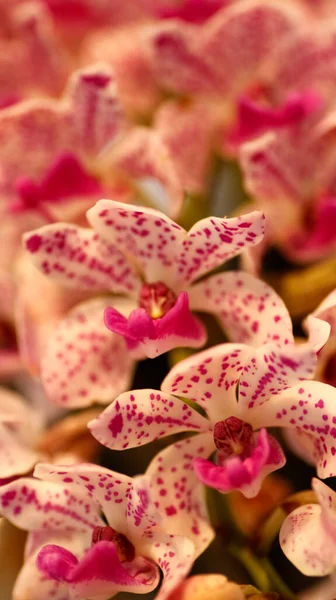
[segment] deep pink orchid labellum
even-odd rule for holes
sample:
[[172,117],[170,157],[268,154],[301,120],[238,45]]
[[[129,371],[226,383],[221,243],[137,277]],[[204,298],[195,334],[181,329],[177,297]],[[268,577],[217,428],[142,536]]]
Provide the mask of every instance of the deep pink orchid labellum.
[[[29,531],[26,559],[14,589],[18,595],[28,583],[31,590],[38,590],[42,577],[46,597],[53,597],[56,589],[59,598],[82,598],[106,600],[119,591],[146,593],[156,588],[160,580],[160,569],[164,577],[158,597],[165,598],[184,578],[196,558],[212,540],[213,532],[208,521],[202,487],[194,475],[191,464],[185,469],[185,456],[181,453],[171,458],[169,448],[154,458],[145,475],[133,479],[95,465],[85,464],[59,467],[45,464],[37,465],[35,472],[36,479],[23,479],[6,485],[0,492],[1,512],[14,524]],[[164,515],[164,505],[175,492],[168,491],[164,500],[157,485],[158,478],[170,489],[181,474],[185,470],[184,485],[180,492],[180,506],[174,510],[167,508]],[[170,471],[171,459],[175,460],[175,471]]]
[[281,105],[275,107],[271,106],[265,106],[263,102],[258,103],[258,98],[251,98],[248,96],[241,96],[237,102],[237,114],[236,123],[228,135],[227,143],[232,151],[243,143],[259,136],[267,131],[278,130],[297,126],[304,121],[307,117],[320,109],[322,105],[322,98],[316,93],[312,91],[307,91],[302,93],[294,93],[290,94]]
[[[320,476],[326,477],[334,473],[336,468],[334,456],[336,450],[329,423],[333,414],[334,389],[329,386],[304,380],[313,377],[316,363],[316,353],[326,341],[330,328],[322,321],[310,320],[310,341],[297,346],[294,342],[289,316],[281,302],[268,288],[269,307],[266,300],[264,310],[265,330],[255,326],[255,337],[250,336],[250,345],[240,343],[219,345],[178,363],[163,381],[161,393],[154,390],[138,390],[122,394],[96,419],[89,424],[92,433],[103,445],[120,450],[141,445],[170,434],[185,431],[196,432],[204,441],[207,457],[194,457],[193,466],[201,481],[223,492],[239,489],[248,497],[256,495],[265,476],[284,465],[285,457],[279,444],[267,431],[266,427],[279,426],[309,433],[309,439]],[[203,417],[175,396],[191,399],[200,404],[208,417]],[[239,333],[239,318],[244,324],[244,314],[240,310],[235,326]],[[215,462],[206,459],[215,452]]]
[[[239,255],[246,247],[257,244],[263,235],[263,215],[258,212],[230,219],[207,218],[195,224],[189,233],[159,211],[101,199],[86,215],[93,229],[87,229],[61,223],[47,226],[29,233],[24,238],[24,243],[34,263],[44,275],[66,286],[84,290],[94,295],[104,293],[105,297],[81,304],[75,312],[71,327],[76,338],[71,333],[70,322],[62,328],[62,323],[50,341],[42,367],[42,377],[48,393],[53,400],[60,402],[77,401],[77,405],[92,401],[92,385],[94,377],[101,377],[94,367],[92,356],[99,362],[101,353],[109,339],[107,329],[95,334],[94,328],[103,326],[103,303],[105,307],[105,324],[114,333],[115,353],[110,350],[108,369],[101,361],[102,372],[108,374],[112,367],[111,363],[122,347],[127,347],[132,358],[153,357],[179,346],[200,347],[206,341],[206,332],[199,318],[193,315],[192,310],[202,296],[204,284],[194,285],[195,281],[230,258]],[[118,389],[107,385],[103,395],[99,394],[99,381],[94,392],[98,400],[107,402]],[[79,351],[79,361],[64,373],[65,360],[71,360],[70,356]],[[229,310],[230,298],[223,298],[220,308]],[[128,299],[109,299],[108,293],[120,294]],[[77,381],[70,394],[67,389],[72,378]],[[80,367],[81,377],[80,389],[76,376]],[[227,274],[218,290],[224,290]],[[209,310],[216,313],[217,307],[211,306]],[[129,365],[125,364],[125,375],[129,370]],[[83,348],[84,338],[88,344]],[[205,280],[211,285],[211,278]],[[94,327],[92,319],[96,319]]]

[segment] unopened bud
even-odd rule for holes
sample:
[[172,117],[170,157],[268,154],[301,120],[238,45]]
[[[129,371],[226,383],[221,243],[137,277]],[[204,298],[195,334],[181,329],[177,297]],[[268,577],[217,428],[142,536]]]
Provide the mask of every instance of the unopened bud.
[[229,581],[224,575],[218,574],[205,574],[203,575],[197,575],[187,578],[181,585],[177,587],[169,597],[168,600],[209,600],[210,597],[213,600],[244,600],[245,597],[243,592],[238,584]]

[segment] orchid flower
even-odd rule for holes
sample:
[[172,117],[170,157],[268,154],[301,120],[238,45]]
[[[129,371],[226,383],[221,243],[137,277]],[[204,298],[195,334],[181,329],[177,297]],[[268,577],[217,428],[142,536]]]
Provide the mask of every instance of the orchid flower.
[[[201,321],[190,312],[188,295],[193,295],[193,282],[230,258],[238,255],[248,246],[256,244],[261,239],[263,228],[263,217],[260,212],[231,219],[208,218],[199,222],[188,232],[158,211],[124,204],[108,200],[101,200],[86,215],[93,229],[85,229],[63,223],[45,226],[26,235],[24,243],[35,265],[47,276],[64,285],[97,293],[111,292],[128,296],[129,300],[116,299],[112,307],[107,308],[110,302],[108,296],[93,299],[80,305],[68,319],[62,322],[52,337],[43,359],[42,376],[47,393],[52,400],[62,403],[75,403],[79,406],[96,399],[108,403],[118,387],[110,384],[113,368],[120,386],[124,387],[131,360],[125,345],[134,358],[154,357],[177,346],[198,347],[205,343],[206,333]],[[203,283],[194,285],[196,298],[201,298]],[[121,337],[110,337],[102,321],[105,306],[105,323],[110,330]],[[225,299],[221,307],[225,310]]]
[[[35,470],[36,479],[23,478],[0,489],[0,509],[3,515],[17,526],[29,531],[25,561],[16,583],[13,597],[18,597],[27,589],[31,590],[30,600],[40,598],[42,590],[44,598],[106,600],[119,591],[146,593],[156,588],[160,580],[160,568],[164,578],[157,598],[164,599],[184,579],[197,556],[203,552],[215,535],[208,521],[203,490],[194,474],[187,448],[175,452],[169,447],[154,458],[145,475],[134,479],[95,465],[85,464],[70,466],[38,465]],[[192,451],[203,455],[203,448],[191,443]]]
[[[192,24],[179,20],[157,23],[144,36],[145,40],[149,37],[153,71],[157,83],[163,90],[180,98],[160,107],[153,124],[163,136],[171,152],[172,159],[186,189],[191,192],[203,191],[209,174],[205,169],[213,153],[218,152],[226,157],[236,156],[241,144],[256,137],[266,131],[298,126],[321,108],[323,101],[315,89],[313,80],[311,84],[300,88],[280,86],[274,73],[284,63],[290,63],[290,52],[284,56],[282,49],[293,37],[297,38],[304,28],[302,24],[309,19],[300,6],[290,3],[246,0],[226,3],[201,25]],[[203,145],[198,142],[199,137],[203,137]],[[177,137],[170,134],[177,129]],[[245,43],[248,31],[249,44]],[[281,50],[281,61],[277,58]],[[195,157],[194,165],[190,157]]]
[[[216,451],[215,464],[203,458],[195,457],[193,464],[199,478],[206,484],[224,493],[238,488],[246,497],[254,497],[259,491],[263,478],[269,473],[283,466],[286,460],[278,442],[267,432],[266,427],[287,427],[308,433],[320,476],[334,475],[336,450],[333,434],[335,430],[332,425],[335,389],[327,385],[303,380],[313,377],[316,361],[316,353],[326,341],[329,331],[327,324],[322,321],[310,321],[311,334],[310,341],[299,346],[294,343],[290,319],[280,299],[268,289],[271,298],[262,304],[258,298],[259,317],[254,328],[256,334],[250,345],[241,343],[223,344],[204,351],[178,363],[164,380],[160,392],[150,389],[127,392],[118,397],[89,427],[96,438],[107,447],[120,450],[141,445],[170,434],[185,431],[196,432],[203,441],[208,457]],[[234,313],[237,317],[236,327],[245,321],[245,316],[253,302],[252,294],[248,294]],[[199,404],[206,414],[205,418],[176,396],[183,397]]]
[[25,403],[23,398],[18,394],[5,388],[0,388],[0,426],[1,442],[0,446],[2,458],[0,464],[0,485],[2,485],[12,478],[30,472],[41,457],[41,454],[36,451],[34,447],[41,433],[42,423],[40,416],[31,408]]
[[111,71],[103,65],[96,65],[74,73],[64,96],[61,100],[40,99],[23,102],[1,112],[0,117],[1,144],[0,155],[2,166],[1,191],[8,204],[8,209],[14,214],[29,210],[39,211],[47,221],[54,221],[59,213],[70,220],[77,214],[83,214],[83,203],[90,206],[101,193],[104,187],[94,173],[98,155],[106,145],[116,139],[126,127]]
[[295,262],[306,263],[332,254],[336,246],[335,228],[336,206],[334,182],[335,156],[333,138],[335,115],[330,114],[312,127],[306,126],[300,130],[296,127],[266,133],[253,141],[243,144],[240,149],[240,160],[247,189],[255,200],[254,205],[264,210],[267,216],[268,229],[267,234],[268,243],[278,246],[285,255]]
[[[277,51],[277,47],[300,26],[302,12],[293,5],[275,2],[271,4],[264,0],[254,1],[246,0],[241,2],[230,3],[217,12],[202,26],[187,24],[182,21],[162,22],[153,27],[152,44],[153,67],[157,79],[164,89],[183,95],[212,95],[237,93],[238,90],[242,91],[242,85],[250,85],[250,80],[258,78],[264,65]],[[244,44],[247,29],[249,33],[249,45]],[[277,45],[274,44],[274,35],[277,39]]]
[[280,531],[280,545],[287,558],[304,574],[310,576],[322,576],[332,573],[336,570],[336,561],[335,557],[336,543],[336,497],[335,492],[322,482],[314,478],[312,482],[312,487],[317,497],[318,503],[301,506],[292,512],[285,520]]
[[[155,131],[142,127],[132,129],[124,114],[117,90],[115,78],[110,68],[105,65],[97,64],[73,73],[62,100],[33,100],[20,103],[0,113],[0,158],[3,169],[0,187],[10,213],[17,215],[23,211],[37,211],[47,223],[62,219],[68,221],[79,221],[86,209],[105,193],[128,202],[134,195],[134,188],[138,186],[141,193],[147,180],[156,181],[165,189],[167,198],[165,210],[168,214],[176,215],[180,211],[183,199],[183,187],[164,141]],[[155,203],[157,194],[151,193],[150,201]]]

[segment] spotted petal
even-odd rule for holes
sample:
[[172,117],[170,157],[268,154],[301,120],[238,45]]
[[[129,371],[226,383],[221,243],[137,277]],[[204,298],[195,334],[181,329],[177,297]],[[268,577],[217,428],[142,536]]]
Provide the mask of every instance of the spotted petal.
[[113,399],[116,395],[128,387],[132,373],[133,362],[122,338],[109,332],[104,325],[103,316],[106,300],[102,299],[95,299],[79,305],[63,319],[59,323],[49,338],[41,363],[41,376],[47,395],[51,401],[63,406],[80,407],[86,406],[94,402],[106,403]]
[[215,422],[237,414],[238,409],[236,395],[236,386],[245,364],[246,358],[250,355],[251,349],[243,344],[223,344],[196,354],[182,361],[172,368],[162,384],[161,389],[165,392],[192,399],[200,404],[207,413],[211,421]]
[[[324,576],[334,571],[335,565],[336,538],[335,533],[335,517],[333,513],[335,506],[335,493],[323,483],[314,478],[313,488],[321,504],[312,504],[299,507],[288,516],[281,527],[280,536],[280,545],[287,558],[304,574],[310,576]],[[333,522],[334,530],[329,530],[331,518]]]
[[160,106],[155,115],[154,127],[159,133],[170,152],[171,157],[184,190],[193,193],[202,193],[205,187],[210,165],[215,119],[210,108],[204,104],[198,103],[185,104],[182,100],[181,102],[171,100]]
[[137,390],[122,394],[94,420],[89,423],[89,428],[96,439],[103,445],[112,449],[121,450],[126,448],[140,446],[160,438],[166,435],[170,435],[182,431],[192,431],[199,432],[206,431],[209,427],[208,421],[185,403],[167,394],[153,390]]
[[192,281],[242,252],[244,248],[257,244],[262,238],[264,229],[262,213],[256,212],[230,219],[222,219],[215,217],[204,219],[195,224],[188,233],[164,215],[155,210],[141,207],[132,206],[106,200],[101,200],[87,212],[88,219],[92,226],[103,238],[112,243],[139,265],[148,282],[164,280],[167,285],[176,289],[177,282],[182,287],[184,283]]
[[82,228],[72,225],[59,223],[48,225],[24,235],[24,244],[34,263],[45,275],[50,277],[69,287],[74,287],[86,290],[108,290],[133,294],[138,290],[139,282],[136,272],[115,246],[106,242],[91,230]]
[[153,539],[153,530],[160,524],[161,519],[150,493],[150,481],[147,475],[134,478],[91,464],[57,466],[49,464],[39,464],[35,469],[34,475],[44,481],[75,486],[74,494],[86,495],[89,502],[99,508],[104,514],[109,525],[124,535],[137,547],[140,552],[147,546],[147,538]]
[[[291,5],[284,3],[270,3],[264,0],[260,0],[256,2],[245,2],[233,3],[229,8],[218,11],[208,23],[199,45],[199,52],[211,60],[215,74],[220,81],[220,85],[228,92],[235,93],[250,80],[258,77],[258,73],[264,64],[265,58],[270,59],[284,39],[296,30],[303,15]],[[274,45],[274,39],[278,41]]]
[[167,536],[157,539],[155,544],[151,546],[150,554],[160,567],[163,573],[163,579],[161,587],[156,596],[157,600],[166,600],[172,592],[184,579],[190,570],[196,558],[194,546],[190,539],[179,536]]
[[282,300],[270,286],[247,273],[231,271],[210,277],[192,286],[189,290],[190,303],[193,310],[209,312],[215,314],[228,336],[236,342],[246,343],[257,347],[271,341],[287,344],[294,341],[290,316]]
[[162,213],[153,209],[125,204],[108,200],[100,200],[95,206],[88,211],[87,216],[90,223],[103,239],[114,245],[126,256],[140,268],[148,282],[163,281],[168,285],[174,286],[176,278],[176,263],[182,242],[186,234],[185,230],[171,220]]
[[35,467],[34,475],[45,482],[51,482],[52,485],[70,485],[77,487],[73,494],[80,496],[86,497],[90,504],[95,504],[96,507],[103,512],[109,524],[117,531],[127,535],[127,525],[126,521],[127,505],[127,497],[132,488],[132,479],[126,476],[96,465],[83,463],[79,465],[65,465],[57,466],[50,464],[40,464]]
[[21,478],[0,488],[0,506],[1,514],[7,518],[18,527],[29,531],[40,530],[75,532],[85,533],[90,531],[94,526],[103,524],[100,518],[99,513],[91,504],[85,503],[85,494],[72,494],[67,485],[56,483],[48,483],[28,478]]
[[261,426],[270,427],[288,427],[304,431],[313,438],[315,445],[315,451],[318,476],[322,478],[336,475],[336,449],[335,404],[335,387],[315,381],[304,381],[272,397],[260,406],[249,411],[249,422],[256,428]]
[[252,349],[249,355],[245,356],[244,369],[239,381],[239,405],[245,414],[254,407],[260,406],[268,400],[272,396],[290,387],[299,381],[313,377],[316,363],[316,354],[313,348],[308,344],[297,345],[291,344],[287,346],[279,346],[273,343],[269,343],[264,345],[257,349]]
[[74,147],[79,148],[84,154],[94,157],[108,145],[115,141],[125,127],[125,120],[121,104],[118,97],[116,84],[111,69],[106,65],[100,64],[91,66],[74,73],[67,91],[67,100],[71,107],[71,124]]
[[206,458],[214,451],[213,437],[211,433],[203,433],[183,440],[167,447],[154,458],[145,473],[151,478],[151,496],[164,520],[164,528],[168,533],[182,536],[191,540],[195,548],[195,557],[202,553],[214,537],[214,532],[210,524],[207,511],[204,486],[198,480],[193,468],[193,459],[197,457]]
[[[298,202],[302,194],[302,157],[298,156],[297,148],[292,145],[292,140],[283,135],[277,135],[273,133],[267,133],[255,140],[242,145],[240,152],[240,161],[243,171],[247,190],[254,196],[259,199],[265,200],[271,197],[274,202],[278,203],[290,199]],[[306,175],[305,169],[303,172]]]
[[150,37],[151,45],[152,65],[156,78],[164,89],[170,92],[176,92],[181,95],[193,95],[199,93],[213,93],[218,88],[218,78],[214,73],[213,67],[207,59],[207,54],[200,52],[198,47],[199,33],[198,28],[175,21],[171,23],[162,23],[154,29]]
[[186,282],[191,282],[219,266],[230,259],[242,253],[244,249],[259,244],[264,234],[264,215],[260,212],[256,211],[245,215],[228,219],[221,219],[217,217],[208,217],[197,222],[190,230],[187,238],[184,242],[182,251],[179,257],[179,276]]

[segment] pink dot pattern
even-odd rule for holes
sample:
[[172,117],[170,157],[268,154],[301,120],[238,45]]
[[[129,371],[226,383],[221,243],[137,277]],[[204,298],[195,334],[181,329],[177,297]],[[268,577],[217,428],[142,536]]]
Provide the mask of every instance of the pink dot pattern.
[[176,291],[176,286],[189,283],[233,257],[239,254],[247,247],[255,245],[261,240],[264,230],[264,219],[262,213],[256,212],[240,217],[225,219],[211,217],[198,222],[188,233],[161,213],[152,209],[132,206],[101,199],[88,213],[88,219],[92,226],[99,234],[136,262],[148,281],[163,280]]
[[0,116],[0,157],[3,170],[2,190],[14,193],[13,185],[19,176],[28,176],[34,178],[40,178],[58,154],[75,149],[79,159],[93,159],[109,143],[113,142],[124,129],[125,123],[112,74],[109,69],[100,65],[96,65],[76,72],[71,79],[65,94],[60,100],[36,100],[32,103],[25,103],[17,107],[16,110]]
[[116,140],[125,128],[125,120],[121,103],[118,97],[117,90],[111,71],[107,68],[93,66],[74,74],[68,93],[68,98],[71,108],[71,124],[74,148],[80,148],[82,152],[90,156],[95,156],[109,144]]
[[213,536],[213,531],[209,524],[205,496],[205,489],[196,477],[192,464],[195,457],[208,457],[214,447],[212,433],[203,433],[183,440],[167,447],[154,458],[148,468],[147,473],[151,479],[151,495],[157,509],[169,526],[170,531],[193,540],[197,553],[204,549],[210,542]]
[[86,290],[100,291],[107,290],[131,294],[137,293],[140,283],[138,277],[133,267],[128,263],[123,254],[116,249],[113,245],[106,242],[91,230],[65,224],[57,224],[47,226],[25,235],[24,240],[25,245],[36,267],[40,269],[42,273],[69,287],[74,287]]
[[197,47],[196,30],[194,32],[178,22],[172,24],[168,24],[163,21],[161,26],[153,33],[151,42],[152,48],[153,67],[157,79],[166,90],[170,91],[177,91],[183,94],[207,93],[216,91],[218,94],[218,80],[210,65],[206,59],[206,55],[199,52]]
[[295,384],[300,380],[313,378],[316,362],[316,354],[314,350],[304,344],[300,346],[291,345],[286,348],[280,348],[274,344],[266,344],[250,354],[250,358],[246,361],[242,375],[239,381],[239,403],[242,408],[247,410],[257,406],[260,406],[271,397]]
[[197,354],[177,364],[170,372],[162,383],[162,390],[167,393],[188,398],[200,404],[212,422],[216,422],[234,415],[239,411],[237,404],[236,392],[237,384],[244,371],[245,364],[249,358],[252,348],[240,344],[223,344]]
[[290,316],[281,298],[264,282],[246,273],[233,271],[210,277],[190,288],[189,293],[190,305],[193,310],[210,312],[216,315],[221,325],[229,337],[236,342],[249,344],[256,346],[272,341],[286,345],[294,341]]
[[171,278],[175,276],[177,255],[186,233],[182,228],[162,213],[153,209],[133,206],[107,200],[101,200],[87,212],[89,222],[95,231],[104,239],[112,243],[126,256],[138,266],[148,282],[163,281],[171,287]]
[[[259,2],[248,5],[233,6],[224,11],[219,11],[211,21],[200,41],[198,48],[199,56],[206,56],[213,66],[213,73],[217,76],[218,84],[223,91],[234,93],[246,79],[255,78],[264,65],[266,60],[275,59],[274,52],[274,39],[277,39],[279,45],[295,31],[302,15],[292,7],[282,3],[275,5]],[[226,68],[221,68],[224,63]]]
[[51,401],[65,407],[83,407],[89,405],[94,401],[104,403],[111,401],[115,395],[122,392],[129,386],[132,373],[133,363],[123,338],[108,331],[104,324],[103,315],[107,300],[95,299],[79,305],[63,319],[59,323],[51,335],[41,361],[41,375],[46,392]]
[[153,390],[141,390],[135,394],[128,392],[122,394],[89,425],[92,433],[97,440],[105,446],[120,450],[130,447],[136,447],[163,437],[183,431],[190,431],[201,432],[209,429],[209,424],[207,420],[192,409],[185,403],[167,394]]
[[316,463],[318,476],[322,478],[334,476],[336,472],[336,427],[335,404],[335,387],[315,381],[303,381],[277,395],[273,396],[266,402],[257,408],[252,409],[250,413],[253,424],[257,427],[262,423],[269,427],[289,427],[309,435],[312,440],[310,454]]
[[[72,535],[72,541],[78,543],[76,553],[78,557],[84,556],[90,546],[92,532],[96,526],[105,526],[100,513],[105,515],[108,524],[120,533],[124,534],[134,546],[137,557],[145,556],[158,564],[163,571],[164,580],[159,597],[163,599],[186,575],[195,559],[205,548],[213,538],[214,532],[209,525],[203,489],[193,473],[190,451],[202,456],[208,451],[200,439],[194,448],[192,440],[185,440],[181,446],[167,448],[156,457],[145,475],[133,479],[95,465],[87,464],[60,466],[41,464],[35,470],[36,479],[26,478],[14,481],[0,489],[0,504],[3,514],[21,528],[28,528],[35,536],[35,548],[50,540],[55,544],[55,534],[60,535],[59,539],[67,547],[66,536]],[[171,498],[165,514],[171,518],[163,518],[158,508],[163,499],[163,484],[168,487],[167,499]],[[210,436],[206,434],[204,441]]]
[[17,526],[23,529],[54,532],[61,531],[66,533],[79,534],[90,532],[94,526],[103,524],[98,511],[87,499],[85,494],[77,493],[70,488],[66,480],[62,486],[56,483],[47,483],[25,477],[8,484],[0,488],[0,499],[1,513]]

